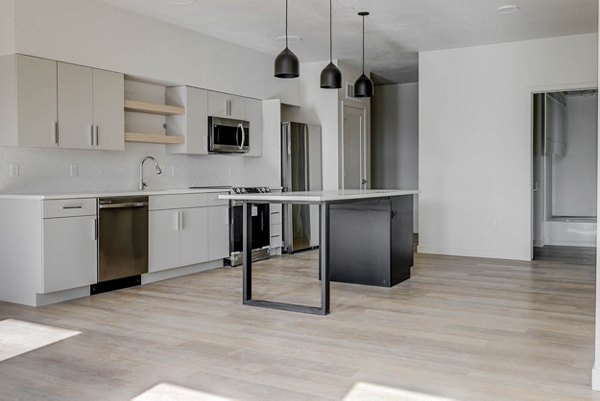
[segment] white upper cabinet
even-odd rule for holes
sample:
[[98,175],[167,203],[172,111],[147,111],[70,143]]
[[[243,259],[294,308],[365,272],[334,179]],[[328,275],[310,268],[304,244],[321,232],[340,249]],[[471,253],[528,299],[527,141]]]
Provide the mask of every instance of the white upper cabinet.
[[93,82],[92,68],[72,64],[62,63],[58,62],[58,106],[59,128],[59,143],[61,148],[76,149],[94,149],[95,143],[93,117],[93,104],[92,100]]
[[180,106],[185,108],[187,113],[178,115],[170,115],[166,117],[167,135],[177,135],[185,137],[185,143],[179,144],[167,145],[167,152],[177,154],[184,154],[203,155],[208,154],[208,116],[207,111],[208,93],[206,90],[186,86],[166,87],[166,103],[172,105]]
[[95,125],[95,140],[96,144],[95,149],[102,150],[124,150],[124,74],[98,69],[93,69],[93,121]]
[[217,117],[244,120],[246,116],[246,99],[242,97],[218,92],[208,91],[208,117]]
[[250,132],[250,137],[249,141],[250,151],[245,155],[249,157],[258,157],[262,156],[263,150],[263,122],[262,111],[263,113],[262,101],[255,99],[246,98],[246,119],[250,124],[249,128]]
[[11,146],[54,148],[58,147],[57,118],[57,62],[33,57],[18,55],[0,56],[0,121],[0,145]]
[[110,150],[124,150],[124,78],[123,74],[95,69],[88,67],[58,62],[58,109],[59,131],[59,144],[60,148],[77,149]]

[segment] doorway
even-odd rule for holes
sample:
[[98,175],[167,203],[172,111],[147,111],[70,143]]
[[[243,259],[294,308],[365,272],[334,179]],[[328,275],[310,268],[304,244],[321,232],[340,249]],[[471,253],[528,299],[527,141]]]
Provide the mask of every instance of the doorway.
[[595,252],[597,221],[596,209],[597,179],[597,135],[598,107],[597,89],[591,89],[541,92],[533,95],[533,251],[533,258],[539,260],[554,260],[566,262],[575,258],[586,264],[595,264]]
[[342,189],[366,189],[370,188],[370,161],[369,140],[366,127],[366,109],[343,105],[343,127],[342,131],[343,135],[341,147],[342,148],[341,161]]

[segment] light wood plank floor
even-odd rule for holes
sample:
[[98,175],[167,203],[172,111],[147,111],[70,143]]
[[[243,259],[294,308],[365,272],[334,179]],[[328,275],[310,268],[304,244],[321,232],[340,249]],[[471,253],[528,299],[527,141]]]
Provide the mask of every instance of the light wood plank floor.
[[[13,318],[81,331],[80,335],[0,363],[0,400],[128,400],[162,381],[241,400],[341,400],[357,380],[464,401],[475,400],[600,400],[600,394],[590,391],[590,373],[593,361],[594,299],[594,266],[551,261],[517,262],[469,258],[417,255],[412,279],[391,289],[332,283],[332,314],[323,317],[241,306],[241,268],[222,269],[36,309],[0,303],[0,319]],[[316,253],[312,252],[258,263],[255,284],[257,294],[267,299],[312,303],[318,301],[318,283],[316,279]]]

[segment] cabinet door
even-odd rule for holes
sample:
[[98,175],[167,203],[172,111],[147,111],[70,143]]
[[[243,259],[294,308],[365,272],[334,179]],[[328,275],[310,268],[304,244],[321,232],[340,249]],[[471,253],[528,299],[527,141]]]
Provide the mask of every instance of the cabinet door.
[[245,108],[246,108],[245,98],[233,95],[209,91],[208,94],[208,116],[211,116],[243,120],[245,119],[246,112]]
[[206,206],[199,208],[194,208],[184,209],[181,211],[180,242],[180,265],[185,266],[204,262],[208,260],[208,240],[207,235],[208,231],[207,210]]
[[33,57],[18,55],[16,59],[17,67],[17,99],[18,127],[18,146],[29,147],[41,147],[54,148],[58,146],[58,139],[56,131],[57,118],[57,62]]
[[155,272],[173,268],[180,266],[179,249],[179,210],[159,210],[149,212],[149,272]]
[[199,155],[208,154],[208,112],[207,99],[208,95],[206,90],[192,87],[180,86],[176,87],[170,87],[166,89],[166,100],[167,104],[183,106],[186,110],[185,115],[179,115],[167,116],[166,121],[168,134],[175,135],[181,135],[185,137],[185,144],[166,145],[168,153],[183,154],[192,154]]
[[48,293],[90,285],[97,282],[97,256],[96,221],[95,216],[82,216],[65,218],[43,219],[43,244],[44,248],[42,293]]
[[207,209],[208,213],[208,259],[211,260],[228,257],[229,253],[229,206],[218,206],[216,207],[210,207]]
[[254,99],[246,99],[246,119],[249,121],[250,139],[249,145],[251,150],[245,155],[249,157],[262,157],[263,135],[262,101]]
[[123,74],[97,69],[93,69],[93,121],[96,130],[94,140],[94,148],[100,150],[124,150],[124,78]]
[[92,103],[92,68],[82,66],[58,62],[58,109],[59,131],[59,144],[61,148],[74,149],[94,149],[94,141]]

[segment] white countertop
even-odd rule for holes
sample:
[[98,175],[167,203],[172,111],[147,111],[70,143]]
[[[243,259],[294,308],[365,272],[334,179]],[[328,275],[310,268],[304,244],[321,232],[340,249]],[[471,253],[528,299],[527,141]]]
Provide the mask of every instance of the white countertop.
[[12,199],[35,200],[52,200],[69,199],[92,198],[127,196],[142,196],[165,195],[194,194],[228,192],[228,189],[212,188],[207,188],[195,189],[185,188],[183,189],[147,190],[142,191],[136,190],[106,191],[102,192],[66,193],[50,193],[42,194],[38,193],[24,194],[0,194],[0,199]]
[[324,191],[304,191],[279,193],[245,194],[236,194],[220,195],[219,198],[225,200],[233,200],[257,202],[309,202],[313,203],[337,201],[367,199],[374,198],[410,195],[418,194],[419,190],[328,190]]

